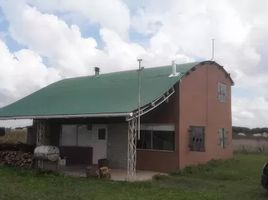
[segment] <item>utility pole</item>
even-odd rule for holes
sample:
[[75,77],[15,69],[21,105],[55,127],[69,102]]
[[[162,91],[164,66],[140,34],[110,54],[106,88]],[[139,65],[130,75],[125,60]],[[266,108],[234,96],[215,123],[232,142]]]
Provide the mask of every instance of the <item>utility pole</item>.
[[141,77],[142,65],[141,67],[142,59],[140,58],[138,59],[137,60],[139,64],[138,75],[138,131],[137,129],[138,133],[138,140],[140,140],[140,115],[141,99]]

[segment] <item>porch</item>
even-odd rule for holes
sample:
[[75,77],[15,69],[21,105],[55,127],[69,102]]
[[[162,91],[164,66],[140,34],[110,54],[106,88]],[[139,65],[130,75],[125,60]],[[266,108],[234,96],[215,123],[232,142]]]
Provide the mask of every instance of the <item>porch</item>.
[[[108,160],[108,167],[112,169],[112,180],[126,180],[127,177],[138,180],[148,180],[160,172],[170,171],[176,168],[175,164],[177,157],[175,150],[175,129],[174,124],[166,124],[160,123],[156,124],[150,123],[146,123],[141,126],[142,131],[141,138],[137,143],[136,138],[136,130],[132,130],[135,126],[134,121],[126,122],[125,118],[66,118],[62,119],[56,119],[34,120],[34,126],[37,145],[48,145],[57,146],[60,151],[60,157],[66,161],[63,171],[65,174],[73,176],[85,176],[85,169],[87,166],[98,165],[98,161],[102,159]],[[137,178],[135,178],[135,172],[137,168]],[[140,148],[137,152],[137,144]]]
[[[82,165],[73,165],[71,166],[67,166],[59,169],[59,172],[62,173],[67,176],[76,177],[86,178],[86,167],[88,166]],[[137,170],[135,179],[132,181],[145,181],[152,180],[154,176],[159,174],[164,175],[166,175],[166,173],[157,172],[153,171],[141,170]],[[126,181],[128,180],[127,171],[126,169],[110,169],[111,179],[111,180],[116,181]]]

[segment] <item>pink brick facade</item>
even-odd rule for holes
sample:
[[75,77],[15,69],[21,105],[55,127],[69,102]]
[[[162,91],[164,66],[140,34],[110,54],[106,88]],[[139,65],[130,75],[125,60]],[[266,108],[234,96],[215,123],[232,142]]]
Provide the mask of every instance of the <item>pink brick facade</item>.
[[[180,82],[175,85],[175,94],[170,98],[169,102],[163,104],[143,117],[142,120],[143,123],[171,123],[175,124],[175,151],[173,152],[156,151],[148,150],[138,150],[137,157],[137,169],[147,169],[159,171],[170,171],[190,165],[204,163],[212,159],[226,159],[231,158],[233,154],[232,139],[231,97],[231,89],[232,81],[227,73],[220,67],[216,64],[207,62],[204,64],[200,64],[193,70],[189,74],[184,76]],[[191,151],[189,147],[189,126],[201,126],[205,127],[205,151],[201,152]],[[220,128],[225,128],[228,132],[228,145],[223,149],[219,144],[219,137],[218,132]],[[227,97],[225,102],[220,102],[218,98],[218,83],[224,83],[227,87]]]

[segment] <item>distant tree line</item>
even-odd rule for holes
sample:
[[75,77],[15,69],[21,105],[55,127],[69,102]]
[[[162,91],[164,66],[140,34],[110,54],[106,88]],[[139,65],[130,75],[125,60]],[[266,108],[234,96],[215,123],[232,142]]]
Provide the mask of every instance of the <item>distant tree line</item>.
[[268,133],[268,127],[258,128],[252,128],[252,129],[245,127],[234,126],[232,127],[233,133],[240,133],[251,134],[260,133],[264,133],[264,132]]

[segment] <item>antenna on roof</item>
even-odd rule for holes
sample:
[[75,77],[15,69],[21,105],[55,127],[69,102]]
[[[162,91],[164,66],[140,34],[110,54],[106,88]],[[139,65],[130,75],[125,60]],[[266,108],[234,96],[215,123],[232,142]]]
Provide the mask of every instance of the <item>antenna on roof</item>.
[[211,51],[212,55],[211,59],[213,62],[214,58],[214,46],[215,40],[216,39],[212,38],[212,53]]

